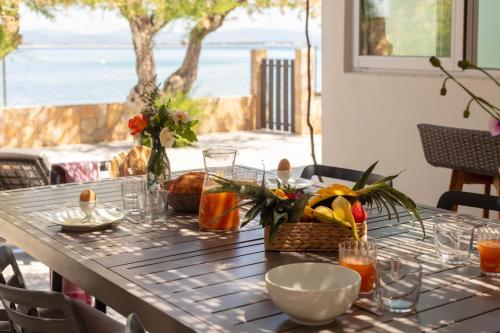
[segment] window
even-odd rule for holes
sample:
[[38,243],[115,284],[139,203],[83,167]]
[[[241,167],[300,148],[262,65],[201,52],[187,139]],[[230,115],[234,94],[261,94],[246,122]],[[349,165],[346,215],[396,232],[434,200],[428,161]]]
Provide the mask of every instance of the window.
[[388,0],[365,0],[360,2],[360,21],[359,54],[365,56],[427,57],[433,55],[441,57],[451,57],[451,43],[452,11],[451,0],[423,0],[398,0],[394,1]]
[[359,68],[399,69],[418,69],[431,70],[428,61],[429,56],[438,56],[445,67],[451,70],[458,70],[456,63],[465,57],[474,63],[487,68],[500,68],[500,21],[497,16],[500,11],[500,0],[354,0],[353,35],[354,67]]
[[496,0],[479,0],[473,10],[474,19],[470,28],[474,31],[477,31],[477,47],[474,45],[470,45],[472,50],[470,59],[481,67],[499,69],[500,67],[500,21],[499,17],[500,11],[500,1]]

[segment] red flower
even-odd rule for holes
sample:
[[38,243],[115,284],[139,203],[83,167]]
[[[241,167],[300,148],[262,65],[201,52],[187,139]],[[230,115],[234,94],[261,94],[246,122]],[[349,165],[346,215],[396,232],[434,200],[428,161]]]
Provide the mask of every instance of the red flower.
[[298,199],[302,197],[302,194],[300,192],[294,193],[292,193],[288,192],[290,193],[285,193],[286,197],[289,199]]
[[352,206],[352,212],[354,219],[356,223],[361,223],[367,220],[367,213],[364,209],[362,205],[359,201],[356,201]]
[[138,115],[140,116],[135,116],[131,119],[129,121],[128,126],[130,130],[130,135],[135,135],[141,132],[146,128],[147,124],[147,119],[142,115]]

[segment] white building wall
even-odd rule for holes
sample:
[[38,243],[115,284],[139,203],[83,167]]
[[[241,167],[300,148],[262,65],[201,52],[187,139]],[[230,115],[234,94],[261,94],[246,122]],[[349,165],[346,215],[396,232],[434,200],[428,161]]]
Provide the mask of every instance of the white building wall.
[[[451,170],[431,167],[425,160],[416,126],[420,122],[468,128],[487,129],[488,119],[484,111],[474,109],[469,119],[462,119],[462,112],[468,100],[466,94],[452,84],[448,84],[448,97],[439,96],[443,76],[430,73],[423,73],[353,72],[351,65],[351,15],[347,7],[351,0],[323,0],[322,9],[323,34],[322,38],[323,50],[322,92],[323,126],[323,163],[333,165],[363,170],[376,160],[380,161],[376,173],[391,174],[407,169],[396,181],[396,186],[420,203],[435,205],[440,194],[448,189]],[[500,103],[500,93],[490,82],[482,78],[466,76],[462,80],[483,96],[496,103]],[[479,187],[465,187],[472,191],[481,191]]]

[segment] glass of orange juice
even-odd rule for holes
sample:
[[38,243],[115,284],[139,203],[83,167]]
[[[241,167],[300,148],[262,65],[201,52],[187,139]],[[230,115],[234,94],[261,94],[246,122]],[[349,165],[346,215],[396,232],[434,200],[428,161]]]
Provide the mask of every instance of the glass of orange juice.
[[482,226],[478,228],[478,238],[477,247],[479,251],[480,259],[480,267],[482,272],[486,275],[500,277],[500,225],[487,224],[489,225]]
[[205,181],[200,201],[199,214],[199,219],[200,229],[204,231],[223,232],[235,231],[239,228],[240,220],[239,210],[237,207],[239,200],[238,195],[235,193],[226,192],[218,193],[210,193],[209,190],[215,188],[217,184],[213,175],[207,174],[205,177]]
[[360,295],[368,295],[372,293],[375,283],[375,270],[377,253],[375,244],[364,241],[346,241],[339,244],[339,265],[352,269],[358,272],[361,276]]

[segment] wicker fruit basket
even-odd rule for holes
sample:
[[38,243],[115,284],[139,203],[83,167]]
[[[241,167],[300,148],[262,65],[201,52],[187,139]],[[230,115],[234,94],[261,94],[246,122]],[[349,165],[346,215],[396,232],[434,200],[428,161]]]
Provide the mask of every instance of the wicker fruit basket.
[[[323,251],[337,251],[339,243],[349,240],[354,240],[352,230],[335,223],[301,223],[285,223],[281,225],[279,230],[275,236],[272,242],[269,242],[269,227],[265,226],[265,249],[268,251],[308,251],[312,252]],[[359,237],[362,241],[367,239],[367,227],[366,222],[356,224]]]
[[201,194],[178,194],[168,193],[166,203],[169,207],[170,205],[174,210],[182,212],[198,212],[200,203]]
[[236,193],[249,199],[247,203],[251,208],[246,212],[242,226],[258,218],[259,225],[265,228],[265,249],[271,251],[337,251],[339,243],[349,240],[367,240],[367,213],[365,208],[375,207],[379,211],[385,208],[389,214],[393,212],[399,220],[397,206],[404,207],[408,214],[416,217],[422,226],[423,237],[425,237],[425,231],[417,206],[408,196],[392,187],[392,181],[400,174],[384,177],[377,175],[371,184],[367,184],[377,163],[376,161],[362,175],[355,185],[351,188],[341,184],[331,184],[319,187],[313,193],[304,191],[287,184],[278,184],[277,188],[271,189],[267,188],[264,181],[261,185],[221,178],[215,179],[219,186],[210,189],[207,193]]

